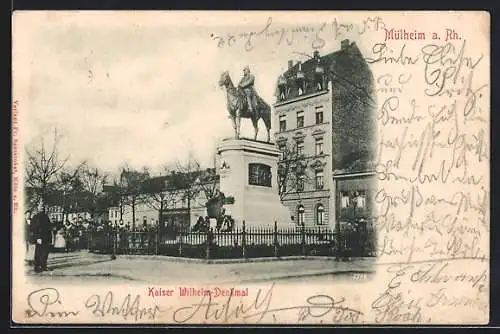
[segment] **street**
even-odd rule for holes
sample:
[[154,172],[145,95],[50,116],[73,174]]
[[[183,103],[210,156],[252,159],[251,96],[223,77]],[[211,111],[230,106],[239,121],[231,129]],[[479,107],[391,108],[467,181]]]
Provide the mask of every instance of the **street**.
[[270,281],[288,283],[313,281],[318,283],[352,279],[355,274],[357,279],[367,280],[371,278],[373,271],[374,258],[355,259],[344,262],[339,262],[328,259],[303,259],[257,262],[222,263],[182,262],[176,259],[148,256],[119,256],[113,261],[109,255],[101,255],[84,252],[63,254],[52,254],[49,258],[49,268],[54,270],[40,274],[35,274],[31,268],[26,267],[26,272],[32,281],[41,283],[50,282],[56,282],[76,284],[89,284],[89,280],[94,284],[130,284],[191,282],[198,284],[213,284],[255,283]]

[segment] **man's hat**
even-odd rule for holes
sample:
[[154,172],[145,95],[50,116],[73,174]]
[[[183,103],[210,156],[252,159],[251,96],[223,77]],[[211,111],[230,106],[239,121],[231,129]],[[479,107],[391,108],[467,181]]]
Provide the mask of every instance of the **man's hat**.
[[245,66],[244,69],[245,70],[251,71],[250,70],[249,66]]

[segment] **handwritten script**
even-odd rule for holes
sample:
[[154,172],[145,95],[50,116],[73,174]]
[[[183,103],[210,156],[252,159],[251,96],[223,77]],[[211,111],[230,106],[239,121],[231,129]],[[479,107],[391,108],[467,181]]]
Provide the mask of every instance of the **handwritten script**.
[[329,40],[335,40],[343,38],[349,34],[354,34],[361,36],[374,31],[383,31],[385,24],[382,18],[378,16],[369,16],[355,23],[351,22],[347,22],[339,18],[312,24],[303,24],[295,25],[274,23],[273,17],[268,17],[262,25],[255,30],[234,32],[214,32],[210,33],[210,37],[219,48],[243,47],[244,51],[249,52],[254,50],[257,44],[264,42],[272,43],[268,46],[300,45],[305,39],[313,49],[320,49],[324,47]]
[[379,262],[385,266],[380,268],[389,281],[372,302],[371,307],[376,323],[431,323],[442,320],[443,311],[455,308],[455,312],[475,312],[479,314],[488,312],[489,210],[489,117],[489,80],[484,75],[489,66],[484,50],[473,48],[471,40],[465,38],[460,40],[444,42],[435,41],[374,43],[366,59],[373,67],[379,104],[377,112],[378,134],[378,149],[376,159],[377,191],[373,194],[377,209],[376,226],[379,233],[378,248]]
[[143,306],[140,295],[134,295],[128,294],[123,298],[116,298],[113,292],[109,291],[102,296],[98,294],[93,295],[87,298],[81,307],[75,306],[75,302],[71,302],[70,298],[66,298],[67,302],[71,306],[66,307],[63,302],[63,298],[57,288],[44,288],[33,291],[28,294],[27,301],[28,308],[25,312],[25,317],[38,319],[43,318],[75,319],[87,312],[96,318],[115,317],[120,317],[125,320],[131,320],[138,321],[146,319],[149,320],[154,320],[163,312],[158,305],[152,306]]
[[[200,276],[171,265],[141,268],[143,257],[133,267],[144,286],[57,286],[67,275],[25,274],[34,281],[13,279],[13,291],[23,291],[15,299],[15,321],[50,323],[66,322],[198,324],[481,324],[489,322],[490,199],[490,83],[489,16],[480,12],[393,12],[249,13],[234,13],[230,19],[219,13],[192,13],[180,17],[166,13],[134,14],[124,21],[100,18],[78,21],[73,13],[42,15],[48,19],[26,20],[17,42],[16,73],[17,94],[13,100],[13,190],[22,189],[20,144],[51,122],[72,124],[69,119],[53,114],[66,110],[34,83],[48,84],[53,89],[69,75],[74,75],[57,95],[67,99],[70,108],[89,107],[89,116],[113,111],[97,96],[111,95],[122,101],[144,98],[144,114],[166,109],[185,117],[187,128],[202,127],[208,131],[191,131],[193,146],[207,141],[207,133],[220,134],[217,121],[227,116],[225,102],[232,90],[229,80],[216,92],[218,75],[247,63],[254,77],[255,89],[271,108],[272,126],[277,141],[303,139],[307,175],[317,180],[283,201],[292,212],[302,202],[306,225],[322,221],[329,234],[303,232],[304,239],[278,234],[278,256],[307,251],[307,256],[266,267],[262,262],[229,263],[200,265]],[[157,240],[146,248],[153,254],[175,249],[185,255],[202,249],[183,237],[176,240]],[[42,180],[39,191],[33,187],[33,202],[40,194],[59,198],[72,208],[73,191]],[[26,223],[20,197],[14,193],[13,200],[16,215],[15,254],[28,254],[20,230]],[[195,117],[178,103],[194,96],[205,110]],[[377,243],[364,248],[361,236],[362,226],[375,228]],[[226,288],[224,282],[249,283],[241,289]],[[259,249],[247,232],[246,250]],[[102,81],[93,68],[110,69]],[[116,260],[120,260],[124,245],[116,241]],[[48,48],[32,59],[39,41]],[[113,280],[123,278],[113,273],[122,267],[109,265]],[[338,227],[348,226],[357,233],[339,233]],[[110,94],[93,95],[98,84]],[[137,123],[136,115],[132,117],[118,127]],[[24,129],[21,119],[35,122]],[[67,263],[63,255],[52,263]],[[101,267],[91,264],[90,268],[101,274]],[[376,138],[364,135],[375,128]],[[49,283],[49,287],[37,286],[38,280]],[[97,118],[92,120],[100,130],[103,126]],[[324,254],[332,255],[327,259],[310,256]],[[67,14],[71,20],[53,18]],[[51,111],[46,118],[36,112]],[[73,138],[73,131],[65,131],[65,136]],[[92,47],[91,55],[81,50]],[[166,15],[152,20],[150,15]],[[209,282],[220,286],[211,290]],[[368,185],[371,177],[377,185]],[[342,172],[332,177],[332,170]],[[76,75],[88,76],[79,81]]]
[[298,305],[284,306],[280,304],[279,307],[273,306],[273,295],[274,283],[268,289],[259,289],[254,299],[250,301],[242,299],[235,298],[231,295],[223,302],[215,302],[210,295],[206,295],[197,303],[177,309],[173,314],[173,320],[177,323],[184,323],[194,319],[199,321],[200,317],[204,322],[213,323],[279,323],[281,318],[289,319],[291,317],[298,323],[316,322],[329,323],[358,323],[363,313],[355,308],[347,306],[345,297],[336,299],[328,295],[314,295],[307,298],[304,304]]

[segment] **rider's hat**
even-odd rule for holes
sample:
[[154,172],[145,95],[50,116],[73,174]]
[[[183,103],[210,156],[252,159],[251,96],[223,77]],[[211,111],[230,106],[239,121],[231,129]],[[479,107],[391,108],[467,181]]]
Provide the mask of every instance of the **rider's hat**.
[[250,71],[250,69],[248,65],[244,67],[244,70],[246,70]]

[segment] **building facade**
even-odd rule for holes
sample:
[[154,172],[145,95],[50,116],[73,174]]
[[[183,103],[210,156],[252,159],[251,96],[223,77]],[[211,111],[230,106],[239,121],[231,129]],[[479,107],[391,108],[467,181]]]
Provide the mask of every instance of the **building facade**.
[[91,214],[88,212],[64,212],[63,207],[58,205],[55,205],[47,207],[47,214],[53,225],[59,225],[64,223],[66,224],[70,223],[74,225],[81,225],[91,221]]
[[64,219],[64,214],[62,206],[56,205],[47,208],[47,214],[52,224],[59,224],[63,223]]
[[[286,152],[282,159],[281,164],[293,164],[285,167],[289,170],[282,183],[280,191],[283,204],[287,206],[295,223],[299,225],[329,225],[332,221],[330,214],[331,201],[332,179],[328,177],[331,173],[332,168],[331,147],[332,134],[331,119],[331,97],[326,86],[325,89],[303,96],[299,96],[277,103],[275,107],[276,124],[279,124],[279,130],[276,134],[276,143],[282,152]],[[296,160],[301,161],[301,171],[297,174]]]
[[[376,107],[373,96],[374,82],[370,68],[355,43],[345,40],[341,44],[340,50],[321,57],[317,50],[305,63],[288,61],[288,70],[279,75],[276,92],[277,100],[274,106],[275,142],[283,153],[281,161],[286,177],[293,182],[283,182],[283,186],[280,190],[283,204],[287,206],[297,225],[335,227],[337,221],[356,220],[359,215],[371,217],[373,209],[373,191],[376,186],[372,163],[376,148]],[[346,214],[352,207],[354,202],[359,211],[353,217]],[[348,196],[349,204],[345,203]]]
[[[145,180],[140,192],[135,197],[135,204],[133,209],[130,198],[125,197],[122,202],[122,207],[117,206],[113,206],[108,209],[108,220],[112,226],[118,226],[142,229],[160,225],[160,227],[170,226],[174,226],[178,228],[189,228],[195,224],[200,217],[206,217],[206,211],[205,205],[207,201],[207,195],[205,191],[218,189],[218,183],[217,178],[207,184],[189,185],[188,189],[177,184],[172,175],[166,176],[152,177]],[[200,173],[202,176],[215,176],[215,169],[208,169]]]

